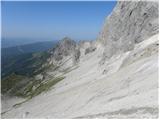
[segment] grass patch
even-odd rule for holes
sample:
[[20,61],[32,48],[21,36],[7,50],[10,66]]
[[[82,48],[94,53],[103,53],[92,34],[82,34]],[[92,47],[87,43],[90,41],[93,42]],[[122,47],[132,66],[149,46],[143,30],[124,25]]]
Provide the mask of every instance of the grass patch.
[[[65,78],[62,76],[56,77],[47,81],[43,81],[37,80],[32,79],[24,84],[20,84],[22,80],[25,80],[23,76],[19,76],[19,75],[12,74],[12,75],[7,77],[6,80],[2,80],[2,90],[3,92],[1,93],[4,93],[10,90],[11,89],[13,90],[10,93],[10,95],[12,95],[27,99],[27,100],[33,98],[33,97],[38,95],[49,90],[50,88]],[[16,106],[21,104],[24,103],[24,102],[20,103],[19,103],[14,106]]]
[[32,89],[35,84],[35,82],[31,83],[33,84],[28,85],[26,89],[28,91],[25,93],[31,93],[27,95],[26,95],[22,93],[19,93],[16,95],[23,96],[27,97],[27,99],[21,102],[14,105],[13,106],[13,107],[17,107],[26,102],[32,98],[42,93],[42,92],[46,92],[47,91],[53,86],[65,78],[63,77],[57,77],[53,79],[48,81],[45,83],[40,83],[40,85],[34,90]]
[[[65,78],[63,77],[57,77],[55,78],[54,78],[45,82],[45,83],[38,81],[33,81],[29,84],[27,85],[24,91],[24,93],[20,93],[16,94],[18,95],[29,98],[33,98],[33,97],[38,95],[42,93],[42,92],[46,92],[47,91],[53,86]],[[34,86],[34,90],[33,88]]]
[[53,86],[65,78],[63,77],[58,77],[56,78],[55,78],[46,82],[47,83],[41,83],[39,87],[38,87],[32,92],[31,97],[32,97],[36,96],[45,91],[47,91]]
[[41,67],[38,69],[34,71],[33,75],[37,75],[38,74],[43,73],[52,68],[55,68],[55,65],[51,64],[53,65],[48,65],[50,64],[46,65],[42,67]]
[[3,79],[2,78],[1,85],[1,89],[2,93],[5,93],[13,87],[19,82],[25,78],[26,77],[19,75],[14,74],[16,73],[12,73],[12,74]]

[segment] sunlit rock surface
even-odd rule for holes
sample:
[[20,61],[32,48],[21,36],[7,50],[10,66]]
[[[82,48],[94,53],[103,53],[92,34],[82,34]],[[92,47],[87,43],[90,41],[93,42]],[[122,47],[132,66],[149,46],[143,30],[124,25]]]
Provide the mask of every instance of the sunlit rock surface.
[[[111,15],[107,18],[102,31],[96,42],[83,42],[78,45],[73,42],[64,44],[62,44],[54,54],[62,56],[61,61],[61,69],[70,68],[70,70],[62,74],[66,77],[50,89],[50,91],[44,92],[26,102],[22,103],[24,100],[13,98],[6,98],[2,99],[2,118],[158,118],[158,51],[159,46],[158,35],[158,3],[154,2],[118,2]],[[55,77],[56,72],[51,70],[51,69],[45,73]],[[77,64],[72,64],[74,59]],[[72,55],[69,51],[75,52]],[[54,57],[48,60],[53,61]],[[63,47],[68,45],[70,47]]]

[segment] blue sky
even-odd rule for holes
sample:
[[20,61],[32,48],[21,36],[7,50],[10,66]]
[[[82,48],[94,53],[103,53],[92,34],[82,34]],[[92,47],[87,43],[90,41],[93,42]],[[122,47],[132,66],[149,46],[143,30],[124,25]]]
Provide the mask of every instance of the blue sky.
[[2,2],[2,37],[7,38],[17,38],[17,39],[21,38],[27,39],[42,39],[47,41],[50,40],[57,40],[61,39],[66,36],[73,38],[71,39],[80,40],[91,40],[96,39],[96,38],[98,34],[101,30],[105,19],[107,15],[109,15],[116,4],[116,2],[114,1],[108,1],[81,2],[83,1],[77,2],[61,2],[63,1],[57,2],[50,1],[46,2],[42,1],[43,2],[35,2],[31,1],[25,2],[19,2],[17,1],[13,2],[9,1],[11,2]]

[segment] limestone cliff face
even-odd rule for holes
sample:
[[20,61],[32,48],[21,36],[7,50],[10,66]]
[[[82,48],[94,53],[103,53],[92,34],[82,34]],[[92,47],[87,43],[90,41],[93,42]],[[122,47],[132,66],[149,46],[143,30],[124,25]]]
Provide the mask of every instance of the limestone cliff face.
[[104,24],[102,31],[99,36],[98,39],[105,47],[104,56],[105,58],[109,58],[116,53],[121,52],[129,51],[129,50],[133,49],[135,44],[140,42],[153,35],[158,33],[158,2],[149,2],[141,1],[137,2],[129,1],[118,1],[113,11],[107,18]]

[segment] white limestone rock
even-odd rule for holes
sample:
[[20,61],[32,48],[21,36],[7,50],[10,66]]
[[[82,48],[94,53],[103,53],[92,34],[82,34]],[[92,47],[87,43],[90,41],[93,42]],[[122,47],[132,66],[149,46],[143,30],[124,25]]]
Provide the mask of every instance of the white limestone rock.
[[98,42],[99,41],[105,46],[104,57],[105,58],[109,58],[114,54],[121,52],[125,52],[133,49],[135,44],[140,42],[158,33],[158,7],[158,2],[144,1],[118,1],[113,11],[107,18],[105,21],[103,29],[98,38]]

